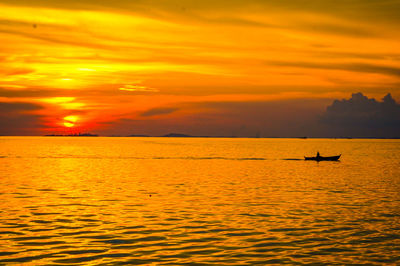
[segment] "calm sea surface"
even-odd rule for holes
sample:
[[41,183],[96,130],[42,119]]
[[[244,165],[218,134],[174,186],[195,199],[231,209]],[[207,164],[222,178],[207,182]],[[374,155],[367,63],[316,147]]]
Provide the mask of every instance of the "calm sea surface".
[[[45,137],[0,137],[0,264],[61,265],[124,265],[128,264],[179,265],[225,265],[304,264],[400,264],[400,140],[260,139],[162,138]],[[305,155],[315,155],[317,149],[323,156],[342,154],[341,162],[318,162],[299,160]]]

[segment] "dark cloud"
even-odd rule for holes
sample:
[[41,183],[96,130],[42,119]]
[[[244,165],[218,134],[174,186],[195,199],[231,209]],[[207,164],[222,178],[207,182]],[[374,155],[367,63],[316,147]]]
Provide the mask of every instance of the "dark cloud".
[[283,9],[288,10],[313,12],[351,20],[371,21],[372,18],[375,23],[383,22],[386,23],[399,22],[400,18],[398,15],[398,11],[400,7],[400,2],[391,0],[327,0],[323,1],[317,0],[272,0],[266,1],[262,0],[256,1],[264,4],[270,8],[281,10]]
[[39,89],[34,90],[28,89],[20,89],[16,90],[12,89],[5,89],[7,88],[0,87],[0,97],[14,98],[15,97],[39,97],[48,96],[48,95],[47,91]]
[[39,130],[43,127],[41,124],[41,115],[31,114],[29,112],[41,109],[42,107],[36,104],[20,102],[0,102],[0,135],[36,135],[40,134]]
[[[0,97],[15,98],[21,98],[19,97],[28,98],[35,98],[58,97],[76,97],[80,95],[92,95],[99,94],[99,90],[92,89],[90,88],[84,91],[80,91],[78,92],[74,90],[68,89],[57,88],[37,87],[32,87],[20,89],[8,89],[6,84],[3,88],[0,84]],[[113,95],[118,94],[115,92],[113,92]]]
[[355,72],[374,73],[389,75],[400,77],[400,68],[398,67],[387,66],[374,64],[358,63],[325,63],[303,62],[298,62],[276,61],[269,61],[265,63],[270,65],[283,66],[304,68],[327,69],[338,70],[342,70]]
[[42,106],[36,104],[20,102],[0,102],[0,111],[3,116],[6,113],[20,113],[25,111],[29,111],[42,109]]
[[146,117],[159,115],[163,115],[172,113],[180,109],[177,108],[173,108],[163,107],[161,108],[154,108],[146,111],[142,113],[141,114],[142,117]]
[[[348,58],[354,59],[352,58],[359,59],[369,59],[388,60],[388,59],[395,60],[400,60],[400,54],[392,53],[383,53],[385,52],[377,53],[367,53],[358,51],[352,52],[329,51],[328,51],[324,51],[321,55],[324,57],[329,58],[350,59]],[[322,48],[318,46],[320,45],[315,45],[316,48]]]
[[0,135],[41,135],[40,130],[43,126],[40,121],[41,121],[41,116],[37,115],[19,114],[21,115],[7,116],[0,115]]
[[327,107],[326,111],[322,116],[320,121],[323,123],[334,127],[333,132],[339,132],[345,136],[358,137],[400,137],[400,104],[396,103],[389,93],[380,101],[365,96],[361,93],[354,93],[350,99],[336,100],[329,106]]

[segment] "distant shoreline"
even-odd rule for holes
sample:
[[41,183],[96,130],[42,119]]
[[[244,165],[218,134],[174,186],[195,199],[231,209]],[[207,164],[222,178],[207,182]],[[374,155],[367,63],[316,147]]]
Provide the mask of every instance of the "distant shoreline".
[[102,137],[119,138],[117,137],[124,138],[220,138],[255,139],[305,139],[303,140],[312,139],[392,139],[397,140],[395,139],[400,139],[400,137],[385,138],[381,137],[290,137],[268,136],[264,137],[256,136],[249,136],[245,137],[241,136],[210,136],[206,135],[202,136],[197,136],[178,133],[171,133],[159,136],[147,135],[141,134],[129,135],[123,136],[125,135],[101,135],[90,133],[79,133],[75,134],[60,134],[34,135],[0,135],[0,136],[5,137],[40,137],[38,136],[45,137]]
[[43,135],[47,137],[49,136],[62,137],[97,137],[100,135],[89,133],[79,133],[75,134],[53,134]]

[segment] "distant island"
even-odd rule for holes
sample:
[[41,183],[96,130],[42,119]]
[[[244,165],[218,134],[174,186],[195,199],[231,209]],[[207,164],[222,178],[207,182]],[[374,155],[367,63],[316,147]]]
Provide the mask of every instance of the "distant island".
[[185,134],[177,133],[171,133],[167,134],[160,137],[193,137],[195,136]]
[[82,137],[95,137],[99,136],[97,134],[87,133],[76,133],[72,134],[49,134],[44,136],[57,136],[57,137],[61,136],[61,137],[65,136]]
[[131,135],[127,136],[129,137],[152,137],[150,135],[138,134],[133,134]]

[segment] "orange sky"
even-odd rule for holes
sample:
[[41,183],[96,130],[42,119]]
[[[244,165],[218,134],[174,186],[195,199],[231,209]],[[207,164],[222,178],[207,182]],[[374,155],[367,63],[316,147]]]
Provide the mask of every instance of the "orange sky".
[[[287,124],[297,120],[311,121],[317,112],[321,112],[335,99],[348,98],[354,92],[362,92],[366,95],[380,99],[389,91],[395,99],[400,99],[400,38],[398,32],[400,24],[400,1],[369,0],[309,1],[296,0],[248,1],[137,1],[119,0],[107,2],[91,0],[71,1],[39,1],[7,0],[0,3],[0,101],[4,118],[1,134],[40,134],[88,131],[103,134],[164,134],[172,131],[208,135],[254,135],[260,133],[264,135],[283,134],[294,131]],[[260,106],[260,115],[250,112],[246,106]],[[239,116],[234,108],[242,108]],[[300,130],[297,134],[308,133]]]

